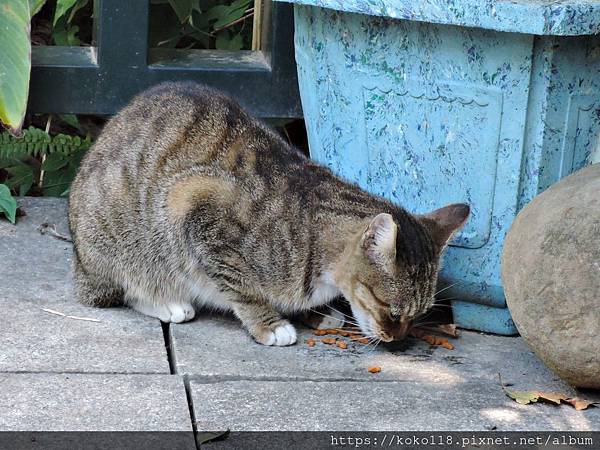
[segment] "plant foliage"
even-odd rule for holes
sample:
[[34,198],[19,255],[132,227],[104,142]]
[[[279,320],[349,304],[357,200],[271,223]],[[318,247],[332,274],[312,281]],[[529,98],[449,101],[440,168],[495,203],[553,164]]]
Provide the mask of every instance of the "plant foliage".
[[28,1],[18,0],[3,0],[0,5],[0,121],[14,134],[18,134],[22,125],[26,109],[28,93],[31,62],[30,28],[30,9]]

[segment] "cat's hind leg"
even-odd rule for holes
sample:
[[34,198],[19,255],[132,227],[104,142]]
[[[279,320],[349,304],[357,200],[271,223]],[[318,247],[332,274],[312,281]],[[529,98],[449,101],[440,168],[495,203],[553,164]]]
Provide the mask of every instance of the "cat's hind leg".
[[294,344],[297,340],[297,336],[295,328],[289,321],[284,318],[268,304],[260,302],[250,302],[245,303],[237,302],[233,305],[233,310],[236,316],[240,319],[247,330],[258,343],[269,346],[285,346]]
[[141,313],[153,317],[157,318],[163,322],[170,323],[180,323],[191,320],[195,317],[195,311],[193,305],[188,302],[155,303],[147,300],[141,300],[128,296],[127,299],[127,305]]
[[75,295],[79,302],[89,306],[102,307],[106,307],[119,306],[123,304],[123,290],[118,286],[107,280],[104,280],[97,276],[91,274],[84,269],[76,255],[75,254],[74,261],[73,271]]

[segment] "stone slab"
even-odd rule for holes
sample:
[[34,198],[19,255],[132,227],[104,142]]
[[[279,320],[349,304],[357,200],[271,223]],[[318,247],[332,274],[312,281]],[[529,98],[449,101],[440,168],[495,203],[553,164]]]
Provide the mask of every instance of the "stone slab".
[[192,432],[184,385],[182,377],[171,375],[63,374],[0,374],[0,431],[169,431]]
[[520,405],[507,398],[495,383],[473,382],[442,384],[433,381],[381,382],[332,382],[236,381],[213,383],[190,382],[198,430],[212,431],[229,429],[233,431],[275,431],[298,430],[325,431],[329,430],[382,431],[485,431],[494,429],[500,431],[587,430],[600,430],[600,409],[580,411],[564,406],[559,408],[544,404]]
[[[315,347],[308,347],[305,342],[309,336],[319,340],[310,330],[299,328],[299,344],[288,347],[266,347],[255,344],[235,319],[201,312],[196,322],[171,326],[171,338],[176,370],[189,376],[198,429],[202,431],[231,430],[235,431],[284,430],[380,430],[384,431],[429,430],[600,430],[600,407],[579,412],[566,405],[559,407],[546,404],[519,405],[505,395],[500,385],[498,374],[502,376],[503,382],[512,384],[511,389],[558,391],[575,396],[575,391],[545,367],[520,338],[496,336],[464,331],[455,342],[455,350],[433,347],[411,338],[404,343],[380,345],[374,349],[352,343],[346,351],[318,342]],[[366,369],[375,364],[383,369],[379,374],[370,374]]]
[[[401,343],[380,344],[375,348],[350,342],[347,350],[324,344],[306,328],[298,327],[299,339],[296,345],[288,347],[267,347],[256,344],[235,319],[201,311],[193,322],[171,325],[172,348],[177,372],[205,381],[250,379],[255,380],[284,380],[393,381],[410,381],[451,385],[479,379],[498,387],[498,373],[502,375],[503,381],[513,383],[516,389],[560,390],[573,394],[572,389],[546,368],[520,338],[489,335],[473,332],[463,331],[460,338],[452,341],[456,347],[453,351],[439,347],[431,347],[424,342],[410,338]],[[366,370],[371,366],[381,366],[383,371],[375,376]],[[318,341],[314,347],[307,347],[306,341],[310,336]]]
[[[17,226],[0,220],[0,279],[2,283],[0,290],[0,309],[3,323],[0,329],[0,372],[97,372],[120,373],[169,373],[169,366],[160,322],[125,308],[102,309],[87,307],[76,302],[73,297],[71,272],[72,252],[71,244],[40,233],[37,228],[43,223],[55,224],[59,233],[68,234],[66,215],[66,200],[47,198],[19,198],[19,206],[28,214],[18,219]],[[96,319],[100,322],[78,320],[50,313],[43,309],[48,309],[68,315]]]

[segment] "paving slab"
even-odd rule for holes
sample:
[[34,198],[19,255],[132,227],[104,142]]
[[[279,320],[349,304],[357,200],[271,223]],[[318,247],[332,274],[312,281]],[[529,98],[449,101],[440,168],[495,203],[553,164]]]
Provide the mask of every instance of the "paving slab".
[[[176,368],[179,373],[206,380],[235,380],[239,379],[270,380],[315,380],[370,381],[375,378],[366,368],[379,365],[384,370],[376,376],[378,381],[417,381],[455,384],[474,379],[490,380],[498,385],[498,373],[502,375],[503,381],[512,383],[521,388],[535,386],[540,389],[559,389],[572,390],[555,375],[534,355],[521,338],[486,335],[474,332],[464,331],[459,339],[451,340],[456,347],[453,351],[440,347],[432,347],[424,342],[411,338],[404,342],[385,344],[380,344],[376,348],[348,341],[348,349],[344,350],[320,342],[320,338],[304,327],[297,327],[299,334],[298,344],[288,347],[267,347],[256,344],[249,336],[238,321],[230,317],[201,312],[194,322],[171,325],[171,338]],[[309,338],[314,338],[318,343],[313,347],[308,347],[305,342]]]
[[191,387],[196,420],[198,430],[213,431],[229,429],[233,431],[330,431],[489,431],[598,430],[600,426],[600,410],[578,411],[568,407],[553,407],[549,405],[520,405],[507,398],[493,383],[470,382],[447,385],[431,382],[339,382],[317,381],[288,382],[280,381],[235,381],[208,383],[191,380]]
[[169,431],[192,432],[183,380],[180,376],[168,375],[67,374],[0,374],[0,431]]
[[[352,343],[346,351],[324,344],[310,330],[299,328],[299,343],[289,347],[267,347],[256,344],[233,318],[200,312],[197,321],[171,326],[171,338],[176,370],[190,377],[194,408],[199,430],[212,431],[229,428],[235,431],[270,430],[483,430],[600,430],[600,407],[579,412],[566,405],[558,407],[547,404],[521,405],[506,397],[500,385],[498,373],[504,382],[513,384],[510,389],[556,391],[575,396],[576,391],[558,378],[537,358],[520,338],[496,336],[464,331],[459,339],[453,340],[455,350],[431,346],[412,338],[405,342],[382,345],[374,348]],[[309,348],[304,341],[311,336],[317,340],[317,345]],[[369,366],[379,366],[383,370],[376,374],[368,373]]]
[[[3,321],[0,331],[0,372],[169,373],[169,365],[160,322],[125,308],[102,309],[87,307],[75,301],[71,274],[72,244],[39,233],[38,227],[43,223],[54,224],[59,233],[68,235],[66,200],[47,198],[19,198],[19,205],[27,215],[18,219],[17,225],[12,225],[6,221],[0,220],[0,278],[2,285],[0,292],[0,309]],[[48,310],[76,317],[91,318],[99,322],[80,320],[54,314]]]

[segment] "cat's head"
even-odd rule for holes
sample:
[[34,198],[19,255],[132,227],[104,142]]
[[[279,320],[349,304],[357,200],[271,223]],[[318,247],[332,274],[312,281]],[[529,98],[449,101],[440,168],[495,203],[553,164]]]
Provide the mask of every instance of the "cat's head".
[[413,320],[426,312],[433,306],[441,253],[454,233],[466,222],[471,208],[465,204],[452,204],[425,215],[405,217],[400,224],[391,214],[383,213],[372,218],[362,233],[353,240],[348,250],[340,286],[349,303],[362,331],[366,336],[378,338],[387,341],[403,339]]

